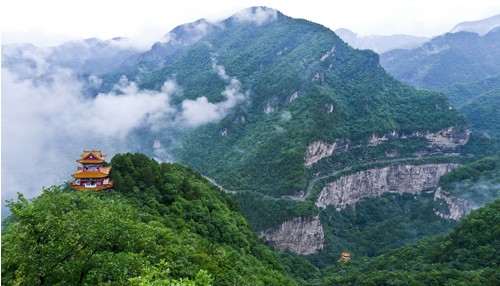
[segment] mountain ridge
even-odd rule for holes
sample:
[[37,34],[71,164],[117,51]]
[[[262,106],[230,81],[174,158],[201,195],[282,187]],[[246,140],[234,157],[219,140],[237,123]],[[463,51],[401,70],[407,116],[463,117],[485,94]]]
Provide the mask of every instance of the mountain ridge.
[[468,21],[460,23],[454,26],[450,31],[450,33],[454,33],[466,31],[467,32],[473,32],[478,34],[482,36],[486,34],[496,28],[500,26],[500,15],[495,15],[484,19],[473,21]]

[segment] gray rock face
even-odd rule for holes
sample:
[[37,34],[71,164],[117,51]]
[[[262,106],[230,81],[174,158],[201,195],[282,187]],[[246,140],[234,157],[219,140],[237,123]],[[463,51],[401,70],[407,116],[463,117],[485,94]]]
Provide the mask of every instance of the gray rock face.
[[316,253],[318,251],[323,249],[324,241],[324,233],[318,216],[310,218],[304,218],[300,217],[291,219],[283,222],[279,227],[260,232],[258,236],[267,243],[283,251],[287,250],[298,254],[305,255]]
[[317,141],[310,143],[306,150],[305,163],[306,167],[310,166],[323,158],[331,156],[334,152],[338,152],[347,151],[349,147],[349,140],[345,139],[336,139],[332,144],[322,141]]
[[331,205],[335,206],[339,210],[343,208],[347,205],[353,205],[360,200],[366,197],[376,197],[386,193],[406,193],[417,194],[423,191],[436,189],[439,178],[444,174],[457,167],[458,164],[447,163],[449,164],[404,165],[390,166],[385,168],[365,170],[351,175],[344,176],[333,182],[329,183],[324,187],[316,201],[316,205],[321,208]]
[[[391,138],[400,138],[404,139],[412,137],[426,138],[428,147],[446,152],[450,152],[457,147],[467,144],[471,134],[471,129],[462,129],[452,126],[434,132],[426,131],[416,131],[410,134],[405,134],[394,130],[383,135],[372,134],[363,145],[370,146],[377,146],[387,141]],[[309,167],[323,158],[329,157],[337,153],[348,151],[351,143],[349,139],[336,139],[332,144],[324,141],[315,141],[309,144],[306,149],[305,161],[304,166]]]
[[448,219],[458,220],[470,213],[473,210],[478,208],[478,206],[471,202],[463,199],[454,197],[442,191],[442,189],[438,188],[435,194],[434,200],[442,199],[445,202],[448,208],[448,213],[437,211],[434,212],[439,216],[443,218]]

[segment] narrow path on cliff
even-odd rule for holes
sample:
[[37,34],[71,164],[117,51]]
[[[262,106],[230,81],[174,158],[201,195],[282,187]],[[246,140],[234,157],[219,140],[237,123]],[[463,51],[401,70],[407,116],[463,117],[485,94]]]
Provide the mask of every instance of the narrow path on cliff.
[[[255,191],[243,190],[236,191],[234,190],[228,190],[211,178],[203,175],[203,177],[217,187],[222,191],[227,193],[234,194],[244,192],[251,192],[271,200],[282,200],[303,201],[309,197],[316,183],[320,180],[335,176],[344,172],[348,172],[354,168],[366,167],[373,166],[381,164],[387,164],[405,162],[419,161],[424,158],[420,158],[411,157],[407,158],[401,158],[384,160],[371,162],[367,162],[355,165],[352,165],[342,169],[333,171],[324,175],[316,176],[308,182],[306,189],[297,195],[288,195],[279,197],[275,197],[260,193]],[[433,159],[450,158],[448,157],[437,156],[435,157],[429,157],[424,159]],[[463,156],[455,156],[452,158],[463,158]]]

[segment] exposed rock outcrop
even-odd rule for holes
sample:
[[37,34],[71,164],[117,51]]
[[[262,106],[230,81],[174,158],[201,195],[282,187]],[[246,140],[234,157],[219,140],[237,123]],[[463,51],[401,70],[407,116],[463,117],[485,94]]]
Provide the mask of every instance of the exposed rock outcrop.
[[470,213],[474,209],[479,208],[475,204],[469,201],[459,198],[454,197],[446,193],[439,187],[435,193],[434,199],[436,200],[440,199],[444,201],[448,208],[449,212],[443,212],[435,209],[435,214],[443,218],[448,219],[458,220]]
[[[395,130],[382,135],[373,134],[367,139],[366,143],[362,143],[361,145],[372,146],[376,146],[383,143],[391,138],[400,138],[404,139],[412,137],[420,137],[426,138],[429,147],[445,150],[446,154],[458,146],[465,145],[468,141],[471,133],[471,129],[452,127],[448,127],[433,133],[429,131],[423,132],[417,131],[410,134],[395,131]],[[323,158],[331,156],[336,151],[340,152],[348,150],[350,141],[347,139],[336,139],[334,143],[330,143],[322,141],[315,141],[308,145],[305,158],[305,167],[310,166]],[[415,155],[420,156],[428,155],[428,151],[424,150],[415,154]],[[387,157],[391,157],[390,153]]]
[[342,151],[347,151],[349,144],[349,140],[343,139],[337,139],[334,143],[330,144],[323,141],[316,141],[312,143],[307,147],[305,161],[305,165],[306,167],[311,165],[323,158],[331,156],[335,151],[341,152]]
[[268,114],[274,112],[274,110],[275,108],[269,104],[267,104],[264,109],[264,113]]
[[436,132],[429,132],[431,131],[423,132],[418,131],[410,134],[406,134],[394,131],[385,134],[380,136],[373,134],[368,140],[368,146],[375,146],[380,144],[386,141],[390,138],[401,138],[418,137],[422,137],[426,138],[430,147],[435,147],[447,149],[452,149],[465,144],[468,142],[471,133],[471,129],[464,129],[462,130],[456,127],[449,127],[440,130]]
[[324,233],[318,216],[310,218],[304,218],[300,217],[291,219],[284,222],[278,227],[257,233],[262,240],[278,249],[283,251],[287,250],[298,254],[305,255],[316,253],[318,251],[323,249],[324,243]]
[[386,193],[408,193],[417,194],[423,191],[436,189],[439,178],[444,174],[457,167],[459,164],[446,163],[448,164],[405,165],[397,165],[376,169],[372,169],[341,177],[337,180],[329,183],[324,187],[316,201],[316,205],[322,209],[329,205],[333,205],[339,210],[343,208],[347,205],[353,205],[360,200],[367,197],[376,197]]
[[428,132],[424,136],[427,140],[429,145],[436,146],[441,148],[452,149],[465,144],[468,142],[471,133],[471,129],[465,129],[460,131],[454,127],[450,127],[441,130],[437,132],[433,133]]

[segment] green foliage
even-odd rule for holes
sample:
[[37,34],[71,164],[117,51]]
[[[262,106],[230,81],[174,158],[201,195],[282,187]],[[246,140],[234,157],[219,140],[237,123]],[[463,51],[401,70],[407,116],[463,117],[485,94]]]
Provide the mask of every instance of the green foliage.
[[369,259],[354,259],[342,267],[333,266],[325,269],[323,278],[316,281],[317,285],[330,285],[334,284],[351,285],[498,285],[500,274],[500,256],[498,252],[500,244],[500,200],[496,200],[482,208],[474,211],[460,222],[452,232],[431,238],[425,239],[415,244],[411,244],[377,257]]
[[257,193],[251,192],[239,192],[233,196],[235,200],[239,202],[242,207],[242,213],[255,231],[262,231],[278,225],[291,217],[311,217],[317,215],[319,211],[312,201],[296,201],[279,199],[271,197],[267,197]]
[[477,96],[461,105],[459,109],[462,114],[468,118],[471,123],[472,128],[477,131],[486,133],[491,136],[496,138],[500,138],[500,112],[497,111],[500,110],[500,88],[497,88]]
[[[273,254],[261,243],[250,229],[247,222],[238,212],[238,207],[229,196],[214,187],[199,174],[180,164],[159,163],[141,154],[118,154],[110,161],[113,168],[112,179],[117,183],[114,190],[96,193],[76,192],[55,187],[44,191],[39,197],[29,200],[20,196],[18,200],[9,203],[13,216],[2,236],[2,285],[100,285],[140,285],[177,283],[189,285],[209,285],[212,280],[214,285],[229,285],[247,283],[253,285],[294,285],[293,280],[287,277]],[[165,277],[165,281],[156,281],[156,277]]]
[[442,91],[449,97],[450,101],[454,106],[458,107],[462,106],[468,102],[476,97],[489,92],[500,89],[500,74],[498,74],[476,81],[464,83],[459,83],[448,86]]
[[174,279],[170,277],[170,272],[168,268],[168,263],[162,260],[159,264],[159,266],[153,266],[152,268],[148,268],[144,269],[144,274],[140,276],[129,279],[131,285],[138,286],[168,286],[172,285],[181,286],[208,286],[212,285],[212,279],[210,275],[204,270],[200,270],[197,274],[194,280],[191,280],[186,278],[178,279]]
[[42,195],[32,200],[27,200],[20,194],[18,200],[9,203],[14,220],[7,228],[2,238],[2,285],[73,285],[80,284],[93,285],[110,282],[120,283],[139,274],[138,270],[149,263],[149,256],[154,255],[157,249],[153,239],[158,234],[156,229],[138,220],[138,212],[118,196],[111,194],[107,197],[81,192],[64,192],[59,188],[55,187],[50,189],[45,189]]
[[439,185],[443,190],[455,197],[465,199],[474,203],[479,206],[481,206],[488,202],[500,197],[500,189],[499,185],[500,181],[500,157],[488,157],[462,166],[461,166],[444,175],[440,178]]
[[433,235],[448,231],[455,225],[454,221],[442,219],[434,214],[434,210],[439,207],[439,202],[435,202],[433,193],[427,193],[417,196],[410,194],[386,194],[377,198],[367,198],[357,203],[355,208],[349,206],[339,211],[330,206],[323,210],[320,214],[320,218],[325,234],[325,251],[309,256],[308,259],[318,266],[323,267],[336,263],[342,251],[349,251],[353,257],[376,256],[385,253],[390,250],[398,248],[408,243],[415,242],[426,236]]

